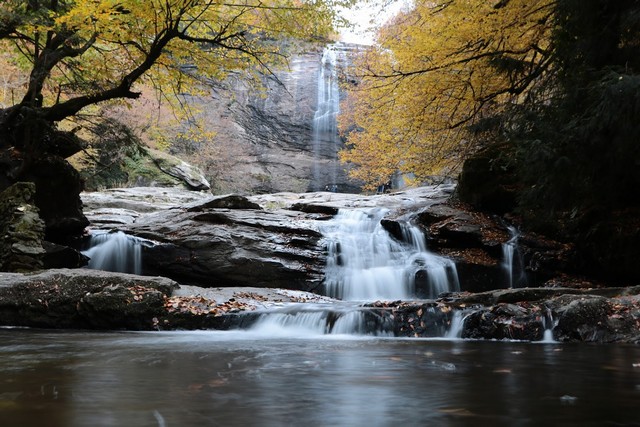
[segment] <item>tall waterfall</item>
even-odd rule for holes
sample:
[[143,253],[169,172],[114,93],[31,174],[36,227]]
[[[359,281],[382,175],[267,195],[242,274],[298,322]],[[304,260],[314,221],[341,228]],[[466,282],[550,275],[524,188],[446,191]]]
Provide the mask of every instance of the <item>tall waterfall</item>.
[[[335,45],[330,45],[324,49],[322,57],[317,86],[317,105],[313,121],[313,127],[312,144],[314,157],[312,182],[308,188],[312,191],[319,191],[324,190],[337,191],[337,151],[341,142],[338,134],[336,118],[340,111],[340,95],[338,79],[337,62],[344,53]],[[332,164],[328,168],[324,159],[329,159]]]
[[385,209],[376,208],[365,210],[340,210],[334,219],[327,223],[324,232],[327,239],[328,253],[325,282],[326,292],[331,297],[355,301],[384,299],[388,300],[416,298],[416,272],[426,272],[427,297],[435,297],[441,292],[459,290],[459,285],[454,261],[431,253],[427,250],[424,236],[420,230],[408,224],[403,224],[403,242],[396,240],[382,227],[380,221],[387,212]]
[[137,274],[141,274],[142,270],[142,240],[125,234],[125,233],[118,231],[116,232],[97,232],[91,235],[88,249],[82,252],[85,255],[90,258],[88,268],[92,269]]

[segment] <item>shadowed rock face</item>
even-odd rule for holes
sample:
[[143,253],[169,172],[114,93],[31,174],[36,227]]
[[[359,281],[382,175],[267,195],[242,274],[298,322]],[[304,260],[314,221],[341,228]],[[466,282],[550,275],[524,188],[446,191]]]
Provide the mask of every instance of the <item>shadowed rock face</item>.
[[[337,160],[337,151],[343,147],[334,125],[332,138],[325,133],[314,142],[314,117],[319,106],[319,80],[323,67],[323,47],[309,47],[307,52],[292,57],[289,69],[275,72],[276,77],[264,78],[265,91],[261,93],[252,88],[240,78],[231,78],[211,89],[211,95],[194,101],[204,104],[203,118],[215,133],[214,144],[222,148],[211,161],[215,164],[207,171],[214,193],[221,194],[233,192],[259,194],[285,191],[298,192],[321,190],[334,185],[339,192],[357,192],[360,184],[348,178],[343,164]],[[342,44],[334,48],[342,52],[356,49],[355,45]],[[340,55],[339,69],[335,83],[345,64],[346,55]]]
[[168,276],[186,283],[195,283],[207,287],[230,286],[278,287],[291,289],[312,290],[321,284],[324,262],[323,249],[320,243],[321,235],[311,224],[298,217],[297,213],[288,211],[278,212],[216,208],[197,212],[171,210],[145,216],[131,226],[130,231],[141,237],[153,240],[160,243],[143,249],[144,268],[145,274],[156,274]]
[[293,211],[283,210],[264,211],[258,204],[238,195],[212,197],[204,202],[196,202],[183,209],[171,209],[140,217],[129,229],[132,233],[160,243],[143,249],[144,269],[147,274],[158,274],[207,287],[230,286],[279,287],[288,289],[313,290],[321,284],[324,261],[324,252],[320,241],[321,235],[310,220]]

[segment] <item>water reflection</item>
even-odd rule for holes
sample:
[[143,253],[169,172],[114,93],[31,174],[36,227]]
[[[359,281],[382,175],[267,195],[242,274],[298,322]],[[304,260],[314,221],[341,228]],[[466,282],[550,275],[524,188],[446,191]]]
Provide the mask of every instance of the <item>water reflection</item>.
[[297,425],[313,426],[480,425],[504,426],[629,424],[639,422],[636,408],[640,395],[640,348],[628,346],[603,346],[365,338],[268,339],[246,332],[79,333],[24,330],[0,330],[0,426],[190,426],[223,425],[266,426]]

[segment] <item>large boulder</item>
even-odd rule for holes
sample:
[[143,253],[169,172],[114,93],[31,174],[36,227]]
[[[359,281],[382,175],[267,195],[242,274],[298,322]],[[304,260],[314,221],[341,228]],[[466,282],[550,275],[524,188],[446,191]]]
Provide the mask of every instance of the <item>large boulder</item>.
[[[455,260],[462,289],[473,292],[479,292],[508,287],[517,287],[541,285],[551,278],[572,270],[574,250],[572,245],[552,240],[530,232],[519,232],[500,217],[475,211],[465,204],[449,200],[445,202],[433,204],[419,211],[415,217],[415,222],[424,228],[427,238],[427,245],[432,250]],[[511,263],[507,263],[506,254],[509,250],[512,255]]]
[[45,271],[38,274],[25,275],[14,273],[0,273],[0,325],[54,328],[123,329],[154,329],[154,317],[162,314],[164,309],[164,296],[168,296],[179,286],[174,282],[166,278],[137,276],[82,269],[70,270],[63,269]]
[[82,269],[56,269],[34,274],[0,273],[0,326],[23,326],[28,327],[114,330],[119,329],[137,330],[210,329],[222,329],[237,328],[251,325],[260,315],[253,311],[287,303],[318,302],[330,302],[328,298],[302,292],[287,291],[282,289],[232,288],[205,289],[191,286],[181,286],[169,279],[160,277],[149,277]]
[[122,229],[139,237],[152,240],[158,244],[143,248],[143,270],[148,274],[158,274],[206,287],[235,286],[277,287],[304,290],[318,289],[322,281],[324,262],[324,249],[321,243],[322,236],[310,221],[305,220],[299,213],[291,211],[270,211],[254,209],[209,208],[209,202],[197,207],[169,210],[146,215]]
[[146,149],[146,151],[159,170],[183,183],[188,189],[196,191],[210,190],[211,187],[207,179],[199,168],[171,155],[156,150]]

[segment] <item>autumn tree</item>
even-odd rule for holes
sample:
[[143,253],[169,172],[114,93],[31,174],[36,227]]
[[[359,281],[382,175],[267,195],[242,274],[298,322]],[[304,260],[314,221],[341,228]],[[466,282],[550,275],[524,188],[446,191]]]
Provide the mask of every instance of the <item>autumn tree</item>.
[[37,186],[36,198],[50,237],[78,232],[87,224],[82,214],[78,195],[81,187],[77,175],[63,159],[82,148],[73,132],[62,132],[57,127],[58,122],[72,117],[87,108],[100,103],[137,99],[140,95],[139,84],[148,84],[159,88],[165,96],[193,91],[199,83],[211,79],[223,79],[228,73],[241,70],[249,74],[268,73],[287,58],[282,41],[287,38],[321,39],[331,34],[336,20],[335,5],[349,5],[350,0],[245,0],[230,2],[222,0],[4,0],[0,5],[0,49],[11,54],[9,63],[26,71],[29,77],[14,104],[0,108],[0,190],[19,180],[34,181]]
[[394,172],[412,173],[420,180],[432,174],[454,174],[466,156],[482,147],[491,132],[493,138],[499,137],[500,116],[505,114],[509,106],[522,101],[548,70],[552,59],[549,44],[552,27],[550,20],[553,11],[552,0],[503,0],[499,1],[473,0],[430,1],[418,0],[412,7],[401,12],[379,31],[377,41],[356,63],[354,75],[358,76],[358,84],[352,87],[341,118],[341,128],[347,135],[348,150],[342,153],[342,160],[357,165],[352,175],[367,182],[370,188],[387,181]]

